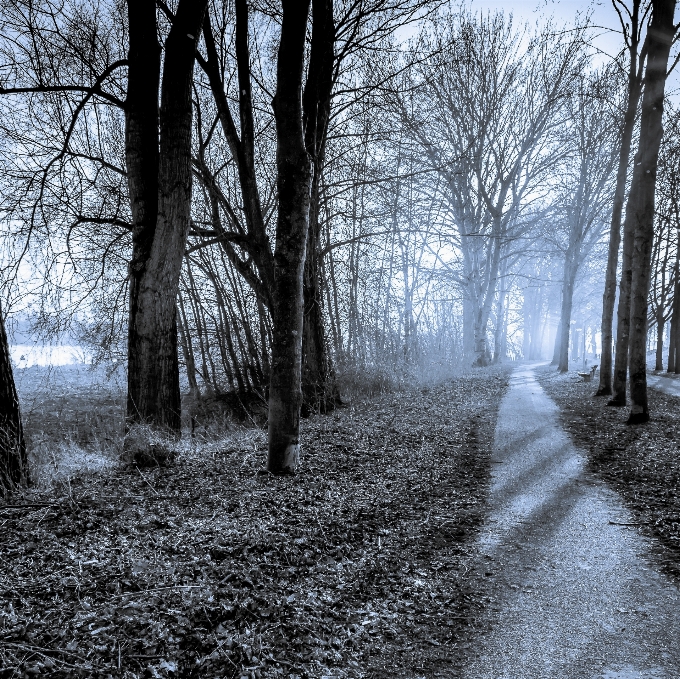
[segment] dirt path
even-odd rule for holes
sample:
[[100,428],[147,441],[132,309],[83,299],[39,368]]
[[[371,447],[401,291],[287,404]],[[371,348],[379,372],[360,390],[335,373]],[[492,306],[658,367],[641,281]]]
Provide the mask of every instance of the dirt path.
[[510,388],[502,403],[497,426],[491,515],[480,537],[480,549],[487,565],[481,570],[492,582],[494,602],[489,611],[489,633],[480,638],[465,675],[469,679],[540,678],[673,679],[680,676],[680,613],[678,589],[646,561],[647,543],[630,524],[634,522],[616,494],[588,478],[583,471],[584,459],[558,424],[558,411],[536,380],[532,366],[520,366],[513,374]]

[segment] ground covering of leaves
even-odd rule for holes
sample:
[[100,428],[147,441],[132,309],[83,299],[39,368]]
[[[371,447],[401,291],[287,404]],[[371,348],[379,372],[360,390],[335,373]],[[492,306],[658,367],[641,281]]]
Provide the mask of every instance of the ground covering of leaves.
[[608,397],[592,397],[597,388],[597,381],[585,384],[574,371],[559,375],[552,366],[537,370],[540,383],[549,395],[560,406],[562,423],[576,444],[588,453],[588,469],[609,484],[618,492],[635,517],[633,521],[646,534],[652,537],[655,554],[662,568],[674,578],[680,579],[680,399],[656,389],[648,389],[651,420],[643,425],[625,425],[629,408],[607,407]]
[[0,509],[0,677],[385,677],[456,676],[484,599],[483,584],[467,574],[475,558],[473,540],[485,510],[496,413],[508,380],[506,368],[482,369],[433,387],[382,396],[303,423],[303,467],[296,477],[273,477],[263,473],[265,433],[243,429],[225,445],[202,444],[181,454],[173,467],[153,470],[120,469],[68,479],[50,492],[33,490]]

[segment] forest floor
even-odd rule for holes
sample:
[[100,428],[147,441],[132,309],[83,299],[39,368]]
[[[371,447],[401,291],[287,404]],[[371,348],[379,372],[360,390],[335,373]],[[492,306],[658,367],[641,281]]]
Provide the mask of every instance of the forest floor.
[[664,571],[680,582],[680,397],[653,387],[649,389],[651,421],[641,425],[626,426],[629,408],[607,407],[608,397],[593,397],[597,387],[598,374],[592,383],[583,382],[574,371],[559,375],[553,366],[545,366],[536,371],[540,384],[560,408],[562,424],[576,445],[588,453],[588,469],[615,490],[633,513],[635,525],[645,534],[651,538],[656,560]]
[[[456,677],[488,598],[484,578],[471,577],[476,555],[475,540],[486,512],[497,410],[507,387],[508,368],[491,368],[473,372],[434,386],[352,403],[330,415],[310,418],[303,423],[303,465],[296,477],[262,475],[266,440],[264,431],[241,429],[220,440],[185,443],[173,467],[146,470],[115,466],[111,442],[120,426],[118,400],[105,392],[71,397],[43,389],[29,415],[29,434],[44,464],[59,434],[69,437],[59,456],[53,455],[56,483],[41,476],[38,485],[0,510],[0,677],[332,677]],[[68,455],[94,447],[98,452],[87,474],[73,474],[64,462]],[[30,431],[45,421],[42,432]]]

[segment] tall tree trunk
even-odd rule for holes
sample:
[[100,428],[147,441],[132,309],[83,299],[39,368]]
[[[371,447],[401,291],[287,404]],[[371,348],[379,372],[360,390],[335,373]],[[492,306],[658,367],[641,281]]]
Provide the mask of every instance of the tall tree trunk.
[[[136,284],[134,308],[131,303],[128,367],[128,422],[143,422],[179,434],[181,427],[176,305],[181,269],[190,222],[192,176],[191,159],[192,121],[192,87],[196,48],[208,0],[180,0],[165,46],[160,111],[158,117],[160,133],[154,132],[154,143],[158,143],[157,210],[155,225],[150,241],[146,241],[147,251]],[[135,59],[143,60],[145,52],[142,40],[149,41],[153,46],[151,57],[157,58],[155,27],[151,34],[151,11],[145,3],[143,17],[135,14],[137,3],[128,2],[131,29],[138,21],[140,26],[135,43]],[[150,86],[156,73],[154,60],[153,74],[144,64],[136,63],[134,68],[139,70],[140,89],[135,91],[135,98],[146,103],[140,117],[145,120],[143,132],[139,132],[139,145],[150,149],[152,125],[143,116],[152,114],[150,92],[141,93],[141,81]],[[135,205],[136,193],[130,192],[131,205]]]
[[489,365],[490,361],[490,355],[488,347],[487,330],[487,326],[483,314],[483,310],[479,309],[475,314],[474,337],[474,343],[475,359],[473,365],[477,367],[484,367]]
[[507,292],[505,279],[507,266],[503,266],[503,270],[501,274],[501,284],[499,288],[498,298],[496,306],[496,321],[494,331],[494,348],[493,363],[499,363],[506,358],[506,354],[504,338],[506,329],[506,319],[505,306]]
[[303,276],[309,221],[309,205],[312,173],[310,159],[304,141],[301,95],[306,32],[310,0],[283,0],[283,14],[277,68],[277,87],[273,104],[277,131],[277,162],[278,212],[275,253],[275,278],[272,311],[273,333],[268,432],[268,470],[275,474],[294,473],[299,461],[299,422],[302,397],[301,380],[303,314]]
[[659,306],[656,315],[656,323],[657,331],[656,344],[655,367],[655,371],[663,371],[663,338],[665,323],[664,314],[664,310],[662,306]]
[[576,257],[572,254],[568,254],[565,266],[561,310],[559,347],[559,356],[558,371],[563,373],[568,371],[569,367],[569,356],[570,334],[571,320],[573,301],[573,296],[576,273],[574,265],[572,260]]
[[680,248],[676,246],[676,257],[674,269],[674,279],[672,308],[670,322],[670,330],[667,371],[669,373],[674,373],[680,369],[680,356],[677,351],[678,345],[678,331],[680,323],[680,282],[679,278],[680,266]]
[[674,373],[676,365],[676,338],[678,314],[678,306],[677,298],[674,296],[670,322],[669,343],[667,365],[667,373]]
[[634,126],[642,87],[642,66],[644,62],[646,47],[638,59],[638,19],[640,0],[634,0],[633,24],[629,48],[630,57],[628,79],[628,87],[626,109],[624,117],[621,142],[610,229],[610,235],[603,301],[603,308],[601,326],[602,349],[599,376],[599,385],[595,396],[612,395],[612,372],[613,322],[616,293],[616,278],[618,263],[618,256],[621,240],[621,224]]
[[192,342],[181,293],[178,297],[178,327],[181,345],[185,362],[188,384],[189,382],[189,393],[192,398],[200,397],[200,390],[196,378],[196,366]]
[[0,497],[5,497],[16,488],[27,484],[29,480],[29,472],[27,455],[18,398],[13,375],[9,345],[2,312],[0,307]]
[[551,365],[559,365],[561,352],[562,330],[562,324],[561,319],[558,323],[555,339],[554,345],[553,356],[551,361]]
[[331,358],[329,354],[323,315],[320,270],[320,249],[321,226],[320,218],[321,180],[325,156],[333,80],[335,32],[332,0],[312,0],[312,38],[307,79],[303,99],[303,119],[305,135],[305,144],[312,161],[312,180],[309,219],[309,229],[304,277],[304,315],[302,348],[303,356],[302,381],[304,412],[326,412],[333,409],[341,402]]
[[138,349],[142,341],[137,325],[140,287],[152,247],[158,212],[158,128],[159,122],[158,105],[161,47],[157,40],[156,7],[155,0],[140,0],[127,2],[129,27],[128,82],[125,112],[126,129],[125,134],[126,168],[133,227],[132,236],[132,255],[129,267],[128,377],[127,416],[130,422],[142,418],[138,405],[141,401],[139,375],[142,365]]
[[[674,370],[674,374],[680,374],[680,290],[678,291],[678,300],[677,314],[674,312],[675,335],[673,343],[674,349],[674,359],[675,357]],[[670,372],[670,367],[668,371]]]
[[[631,285],[632,279],[634,228],[634,221],[627,211],[623,231],[622,267],[619,288],[619,299],[617,313],[617,329],[613,379],[613,397],[608,401],[608,405],[621,407],[626,405],[626,388],[627,384],[630,316]],[[639,163],[640,151],[635,156],[634,162],[637,167]]]
[[467,293],[463,290],[463,342],[462,342],[464,358],[466,359],[474,354],[475,347],[474,322],[474,306],[472,301]]
[[632,405],[628,420],[629,425],[649,421],[646,373],[646,359],[648,300],[651,274],[651,254],[654,236],[654,215],[656,179],[659,149],[663,131],[662,122],[666,75],[670,50],[675,31],[673,22],[676,2],[672,0],[652,0],[653,13],[648,36],[648,55],[640,122],[639,161],[635,166],[627,210],[626,221],[630,213],[635,235],[633,253],[633,270],[631,292],[630,331],[630,388]]

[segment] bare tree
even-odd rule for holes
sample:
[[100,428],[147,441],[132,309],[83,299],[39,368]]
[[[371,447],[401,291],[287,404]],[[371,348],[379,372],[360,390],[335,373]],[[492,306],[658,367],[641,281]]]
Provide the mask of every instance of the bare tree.
[[[674,24],[675,0],[652,0],[652,15],[648,32],[648,53],[640,123],[640,134],[624,225],[624,253],[627,239],[634,237],[630,270],[625,262],[622,272],[618,314],[617,347],[613,403],[617,405],[625,404],[626,367],[630,370],[632,405],[628,420],[630,424],[648,421],[649,415],[647,399],[646,358],[649,295],[652,245],[654,236],[655,194],[658,157],[662,134],[662,121],[665,87],[670,50],[676,30]],[[630,304],[626,288],[627,281],[630,281]]]
[[612,174],[616,163],[618,140],[616,133],[616,120],[605,97],[610,97],[616,83],[608,72],[579,77],[576,81],[575,91],[570,100],[570,111],[564,145],[571,150],[569,156],[562,165],[562,200],[555,217],[563,223],[566,237],[564,244],[564,261],[559,341],[559,372],[568,371],[570,334],[574,288],[579,268],[602,233],[604,226],[604,216],[608,207]]
[[465,263],[466,298],[470,302],[475,341],[475,364],[486,365],[490,359],[487,341],[487,328],[495,297],[503,249],[512,236],[509,229],[523,200],[559,157],[559,153],[546,151],[549,133],[560,125],[559,119],[573,76],[582,66],[582,45],[578,34],[570,41],[559,40],[549,31],[530,40],[527,48],[521,46],[522,37],[501,14],[487,19],[461,15],[434,26],[432,35],[425,34],[418,49],[437,55],[421,63],[415,58],[414,75],[404,86],[406,92],[415,92],[419,105],[411,106],[405,97],[393,96],[392,103],[413,139],[414,150],[426,159],[431,172],[442,178],[444,193],[458,230],[458,241]]
[[[616,182],[614,193],[605,284],[601,329],[602,337],[602,348],[599,384],[596,395],[610,395],[612,391],[612,366],[613,320],[616,291],[616,279],[618,263],[618,256],[621,240],[621,224],[634,127],[642,88],[642,78],[647,49],[646,43],[640,50],[641,37],[646,23],[645,19],[651,7],[649,3],[642,0],[633,0],[631,9],[621,0],[612,0],[620,20],[629,60],[627,79],[627,94],[623,119]],[[630,254],[624,252],[624,258],[628,258]]]
[[29,469],[18,398],[13,375],[9,345],[5,327],[4,317],[0,308],[0,496],[4,497],[18,487],[27,484],[29,477]]

